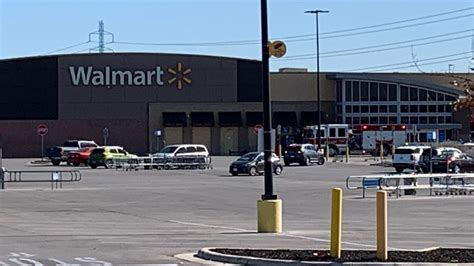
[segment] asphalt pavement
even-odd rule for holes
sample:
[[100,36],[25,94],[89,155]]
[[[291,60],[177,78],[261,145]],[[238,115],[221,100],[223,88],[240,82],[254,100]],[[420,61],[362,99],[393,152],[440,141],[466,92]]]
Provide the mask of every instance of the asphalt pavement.
[[[203,247],[289,248],[294,249],[328,248],[330,203],[330,189],[334,187],[345,188],[345,178],[350,175],[371,174],[393,172],[393,168],[370,166],[372,162],[354,158],[350,163],[330,162],[323,165],[285,167],[282,175],[274,177],[275,191],[283,201],[283,234],[260,234],[256,232],[256,203],[263,192],[263,176],[231,176],[228,172],[229,163],[237,157],[213,157],[213,170],[150,170],[126,171],[111,169],[93,169],[82,167],[28,165],[29,159],[3,159],[3,166],[10,170],[81,170],[83,178],[80,182],[63,184],[63,188],[51,190],[50,183],[35,183],[7,184],[7,189],[0,192],[0,264],[40,263],[44,265],[70,264],[97,265],[124,264],[193,264],[173,257],[177,254],[194,252]],[[420,249],[437,246],[474,248],[474,196],[422,196],[418,195],[389,200],[389,247],[393,249]],[[344,190],[343,217],[343,249],[375,249],[375,202],[373,193],[363,200],[359,191]]]

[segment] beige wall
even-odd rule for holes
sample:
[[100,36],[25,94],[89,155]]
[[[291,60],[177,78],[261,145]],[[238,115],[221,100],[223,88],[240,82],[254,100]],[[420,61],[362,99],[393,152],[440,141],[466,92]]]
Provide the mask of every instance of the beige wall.
[[[270,75],[271,97],[273,101],[317,101],[316,84],[316,73],[306,72],[304,73],[273,73]],[[336,97],[336,81],[326,79],[326,74],[320,74],[320,85],[321,101],[335,101]]]

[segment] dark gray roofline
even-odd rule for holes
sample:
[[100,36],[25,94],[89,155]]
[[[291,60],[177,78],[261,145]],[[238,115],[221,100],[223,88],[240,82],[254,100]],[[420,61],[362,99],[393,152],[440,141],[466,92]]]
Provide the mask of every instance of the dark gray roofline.
[[455,89],[450,87],[438,85],[438,84],[420,81],[409,79],[396,78],[388,76],[389,75],[365,73],[336,73],[332,74],[328,74],[325,76],[329,79],[339,80],[344,79],[366,80],[384,82],[399,83],[421,87],[426,88],[432,88],[439,91],[452,94],[461,95],[463,94],[463,91],[459,89]]
[[60,58],[64,57],[77,56],[100,56],[121,55],[154,55],[177,56],[182,56],[210,58],[220,59],[239,60],[255,62],[261,62],[260,60],[240,58],[220,56],[207,55],[189,54],[164,53],[157,53],[135,52],[117,52],[113,53],[89,53],[67,54],[41,55],[24,57],[9,58],[1,59],[0,58],[0,62],[12,61],[17,60],[22,60],[37,59],[55,57]]

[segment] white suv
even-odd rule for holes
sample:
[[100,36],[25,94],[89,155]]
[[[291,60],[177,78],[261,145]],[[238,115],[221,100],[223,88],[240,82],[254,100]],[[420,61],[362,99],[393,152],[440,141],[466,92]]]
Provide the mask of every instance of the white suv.
[[419,172],[419,161],[421,156],[426,149],[431,149],[427,146],[401,146],[397,148],[396,147],[395,152],[392,156],[392,165],[395,169],[397,173],[401,173],[403,170],[409,168]]
[[207,149],[204,145],[198,144],[177,144],[175,145],[169,145],[164,148],[159,152],[152,155],[153,159],[153,162],[166,165],[176,163],[185,163],[193,161],[196,161],[196,158],[202,158],[198,160],[204,159],[204,164],[210,164],[210,160],[209,153]]

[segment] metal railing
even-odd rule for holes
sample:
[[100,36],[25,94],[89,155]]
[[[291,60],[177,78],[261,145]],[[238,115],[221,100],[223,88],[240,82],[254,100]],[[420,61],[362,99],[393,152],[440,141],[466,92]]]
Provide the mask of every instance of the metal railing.
[[474,173],[466,173],[464,174],[404,174],[380,175],[350,176],[346,178],[346,188],[349,190],[362,190],[362,197],[365,198],[367,190],[384,190],[389,192],[389,195],[395,194],[397,198],[402,194],[399,193],[403,190],[429,190],[431,196],[445,193],[446,195],[451,194],[463,194],[465,195],[474,191]]
[[51,183],[51,189],[58,188],[62,188],[63,183],[75,182],[79,182],[82,178],[80,171],[76,170],[58,170],[44,171],[36,170],[38,171],[30,170],[8,170],[5,168],[0,168],[0,181],[1,189],[6,189],[6,183]]
[[211,157],[207,156],[181,156],[162,158],[163,157],[145,156],[144,157],[126,158],[119,158],[113,159],[113,167],[117,169],[121,169],[126,171],[130,170],[147,169],[157,168],[158,169],[212,169]]

